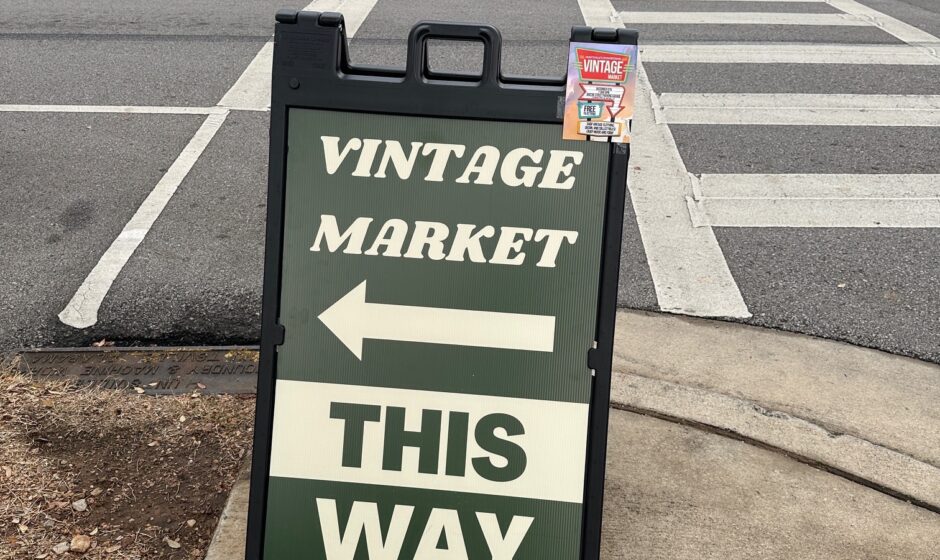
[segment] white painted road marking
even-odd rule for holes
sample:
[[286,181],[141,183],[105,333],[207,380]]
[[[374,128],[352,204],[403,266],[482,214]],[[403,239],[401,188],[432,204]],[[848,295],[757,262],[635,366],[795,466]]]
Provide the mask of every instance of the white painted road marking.
[[[220,107],[209,115],[190,141],[106,251],[58,316],[64,324],[77,328],[86,328],[96,324],[98,311],[111,286],[204,150],[223,124],[230,111],[224,107]],[[220,106],[225,99],[244,110],[264,110],[269,104],[270,94],[258,93],[270,88],[270,57],[271,49],[269,42],[261,49],[236,83],[223,97]],[[352,37],[377,0],[315,0],[304,10],[333,11],[338,8],[344,9],[348,37]],[[258,70],[265,62],[267,56],[267,73]]]
[[178,114],[201,115],[222,114],[228,111],[223,107],[181,107],[159,106],[110,106],[88,105],[13,105],[0,105],[0,112],[43,112],[66,113],[107,113],[130,114]]
[[701,196],[713,198],[940,198],[940,174],[703,174],[697,179]]
[[221,99],[217,105],[231,109],[250,110],[264,110],[270,108],[270,91],[273,56],[273,42],[267,42],[261,49],[235,83]]
[[226,119],[227,113],[209,115],[184,149],[144,201],[89,274],[58,317],[63,323],[78,328],[86,328],[96,323],[98,309],[117,276],[133,254],[199,157]]
[[934,56],[929,50],[908,45],[854,45],[799,43],[682,43],[678,44],[641,44],[640,51],[644,62],[696,63],[701,64],[715,63],[720,64],[742,63],[773,64],[779,63],[792,64],[917,65],[940,65],[940,56]]
[[[692,194],[687,171],[667,125],[655,123],[653,107],[653,93],[645,72],[640,64],[628,187],[660,308],[665,311],[701,316],[748,318],[750,314],[710,227],[693,227],[686,205],[686,197]],[[611,27],[610,15],[616,13],[608,0],[579,0],[585,22],[588,26]],[[622,22],[616,21],[615,27],[623,27]]]
[[362,360],[363,339],[367,339],[548,352],[552,352],[554,347],[555,317],[538,315],[372,303],[366,301],[368,281],[363,281],[318,316],[320,320],[358,359]]
[[[220,106],[230,109],[264,111],[270,107],[270,87],[272,78],[273,42],[269,41],[262,48],[229,91],[225,95],[219,103]],[[340,12],[344,15],[347,37],[353,37],[378,0],[316,0],[304,9],[322,12]]]
[[633,11],[620,13],[620,18],[626,25],[641,24],[669,24],[722,25],[726,24],[741,25],[790,25],[813,26],[869,26],[874,25],[871,20],[848,14],[788,13],[749,12],[673,12]]
[[772,125],[843,126],[904,126],[911,127],[940,126],[940,95],[866,95],[844,94],[764,94],[666,93],[658,96],[657,121],[672,124]]
[[891,228],[940,228],[940,198],[923,199],[827,198],[812,199],[808,198],[704,198],[700,200],[690,200],[690,208],[696,227],[768,227]]
[[774,175],[760,174],[704,174],[697,178],[692,176],[694,196],[689,198],[689,208],[697,227],[713,226],[730,227],[840,227],[863,228],[940,228],[940,175],[887,175],[805,174]]
[[798,3],[802,4],[811,3],[824,3],[828,0],[685,0],[692,2],[696,1],[703,2],[735,2],[758,3]]
[[880,12],[853,0],[826,0],[827,3],[849,15],[868,21],[873,25],[909,44],[923,44],[934,47],[940,46],[940,39],[923,30]]

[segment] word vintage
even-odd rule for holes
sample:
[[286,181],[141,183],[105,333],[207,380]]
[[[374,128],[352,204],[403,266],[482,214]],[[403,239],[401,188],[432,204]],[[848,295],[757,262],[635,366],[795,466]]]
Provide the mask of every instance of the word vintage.
[[[584,153],[576,151],[532,149],[517,147],[504,154],[496,147],[489,145],[478,146],[471,154],[464,144],[411,142],[407,150],[400,141],[353,137],[341,144],[339,136],[320,136],[326,173],[332,175],[344,170],[354,177],[385,179],[391,174],[401,180],[411,179],[419,159],[426,159],[423,181],[430,183],[452,182],[457,186],[470,184],[491,187],[494,183],[511,188],[519,187],[552,190],[571,190],[576,184],[574,168],[582,162]],[[335,215],[323,214],[310,250],[336,252],[348,254],[510,265],[523,265],[526,261],[528,247],[539,243],[536,267],[554,268],[559,253],[564,245],[574,245],[579,237],[576,231],[554,229],[470,224],[448,224],[436,221],[389,219],[378,225],[372,217],[358,217],[342,226]]]

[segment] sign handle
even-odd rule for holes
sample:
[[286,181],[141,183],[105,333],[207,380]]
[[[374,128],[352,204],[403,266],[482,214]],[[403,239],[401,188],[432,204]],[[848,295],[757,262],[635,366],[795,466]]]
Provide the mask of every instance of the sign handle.
[[425,83],[429,79],[440,77],[451,79],[457,78],[465,80],[473,76],[469,74],[454,75],[450,74],[443,75],[432,73],[428,67],[428,47],[427,43],[429,39],[481,42],[484,50],[482,71],[479,77],[479,84],[490,87],[499,87],[502,36],[497,29],[487,25],[450,23],[429,21],[416,24],[410,31],[408,39],[408,52],[406,72],[407,79],[416,83]]

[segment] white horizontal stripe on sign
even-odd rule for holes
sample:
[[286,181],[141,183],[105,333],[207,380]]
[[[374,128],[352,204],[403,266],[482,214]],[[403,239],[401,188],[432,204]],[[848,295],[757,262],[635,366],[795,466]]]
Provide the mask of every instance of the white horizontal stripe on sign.
[[861,95],[839,94],[760,94],[666,93],[658,96],[658,119],[670,124],[788,125],[867,126],[940,126],[940,95]]
[[702,174],[697,180],[699,198],[847,198],[860,199],[864,198],[885,199],[899,198],[910,199],[923,199],[940,198],[940,175],[936,174]]
[[781,25],[830,26],[872,26],[872,22],[866,19],[847,14],[787,13],[745,12],[676,12],[633,11],[620,13],[620,18],[626,26],[637,24],[690,24]]
[[740,64],[814,64],[903,65],[940,65],[940,57],[933,55],[928,49],[906,45],[853,45],[798,43],[683,43],[679,44],[648,44],[640,46],[641,59],[645,62]]
[[[276,381],[270,476],[314,480],[369,484],[549,500],[576,503],[582,503],[588,415],[588,404],[451,393],[285,380]],[[405,408],[405,430],[421,430],[423,410],[441,411],[440,447],[437,459],[437,473],[418,473],[418,448],[405,447],[401,470],[383,470],[383,450],[387,407]],[[489,414],[506,414],[520,421],[525,433],[509,436],[497,428],[496,436],[523,448],[526,458],[526,468],[518,478],[504,482],[488,480],[479,474],[472,463],[473,458],[486,457],[497,468],[507,465],[505,458],[487,453],[475,440],[475,425]],[[381,406],[381,420],[364,422],[360,468],[343,464],[345,420],[331,418],[331,402]],[[449,446],[450,412],[469,413],[465,476],[445,475]]]
[[9,104],[0,106],[0,112],[44,112],[67,113],[111,113],[134,114],[184,114],[199,115],[220,114],[225,113],[226,109],[219,107],[182,107],[160,106],[113,106],[91,105],[23,105]]

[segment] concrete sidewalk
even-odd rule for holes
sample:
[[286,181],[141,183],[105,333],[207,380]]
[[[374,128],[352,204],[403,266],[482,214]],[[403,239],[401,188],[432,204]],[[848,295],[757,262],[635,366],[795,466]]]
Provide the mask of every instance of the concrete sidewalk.
[[[763,558],[848,560],[869,559],[928,560],[940,557],[940,367],[839,343],[723,322],[621,310],[618,321],[608,451],[603,548],[604,559],[671,560],[751,560]],[[230,560],[242,557],[248,484],[245,477],[235,487],[206,560]]]

